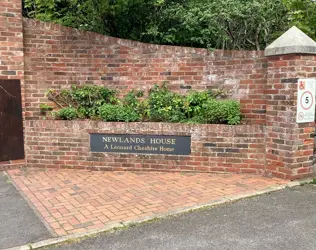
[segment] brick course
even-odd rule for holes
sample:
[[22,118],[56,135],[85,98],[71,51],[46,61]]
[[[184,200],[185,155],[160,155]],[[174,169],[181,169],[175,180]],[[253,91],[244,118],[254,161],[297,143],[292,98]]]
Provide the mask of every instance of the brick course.
[[[249,173],[263,173],[265,168],[265,131],[264,126],[256,125],[231,126],[225,125],[202,125],[155,123],[111,123],[92,121],[61,121],[44,120],[40,121],[26,121],[27,129],[26,136],[27,166],[54,168],[64,167],[83,169],[105,170],[158,171],[171,171],[226,172]],[[153,155],[105,153],[90,152],[89,133],[130,134],[185,135],[191,135],[191,155],[187,156],[169,155]]]

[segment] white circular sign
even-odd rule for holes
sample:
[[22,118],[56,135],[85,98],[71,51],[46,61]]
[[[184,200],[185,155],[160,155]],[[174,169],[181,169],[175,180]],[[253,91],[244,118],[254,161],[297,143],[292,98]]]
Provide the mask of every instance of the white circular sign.
[[313,105],[314,101],[312,93],[308,91],[305,91],[302,95],[300,100],[300,104],[303,109],[306,110],[310,109]]

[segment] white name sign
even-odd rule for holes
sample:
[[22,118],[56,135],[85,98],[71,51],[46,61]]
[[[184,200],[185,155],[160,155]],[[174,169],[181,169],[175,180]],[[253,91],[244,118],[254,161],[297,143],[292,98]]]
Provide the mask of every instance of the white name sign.
[[296,122],[298,123],[302,123],[313,122],[315,118],[315,99],[316,83],[316,79],[299,79],[298,82],[297,89],[298,87],[297,102],[297,111]]

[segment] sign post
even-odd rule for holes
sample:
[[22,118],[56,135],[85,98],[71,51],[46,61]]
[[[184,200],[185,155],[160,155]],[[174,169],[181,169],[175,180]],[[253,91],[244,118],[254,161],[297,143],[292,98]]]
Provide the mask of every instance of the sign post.
[[315,116],[315,99],[316,83],[316,79],[299,79],[298,82],[297,106],[297,111],[296,122],[299,123],[303,123],[314,122]]

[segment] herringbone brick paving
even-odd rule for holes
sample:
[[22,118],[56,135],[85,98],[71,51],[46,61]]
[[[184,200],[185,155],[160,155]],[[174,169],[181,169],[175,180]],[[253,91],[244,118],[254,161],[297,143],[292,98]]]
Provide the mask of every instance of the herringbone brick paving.
[[222,198],[226,196],[238,195],[252,191],[261,190],[269,187],[287,183],[287,181],[274,178],[266,178],[261,176],[229,174],[185,174],[177,173],[109,172],[100,172],[80,170],[53,170],[28,169],[26,170],[9,170],[8,173],[18,187],[32,203],[55,233],[60,236],[105,227],[108,223],[123,222],[140,219],[147,216],[160,215],[171,210],[189,207],[196,205],[208,203]]

